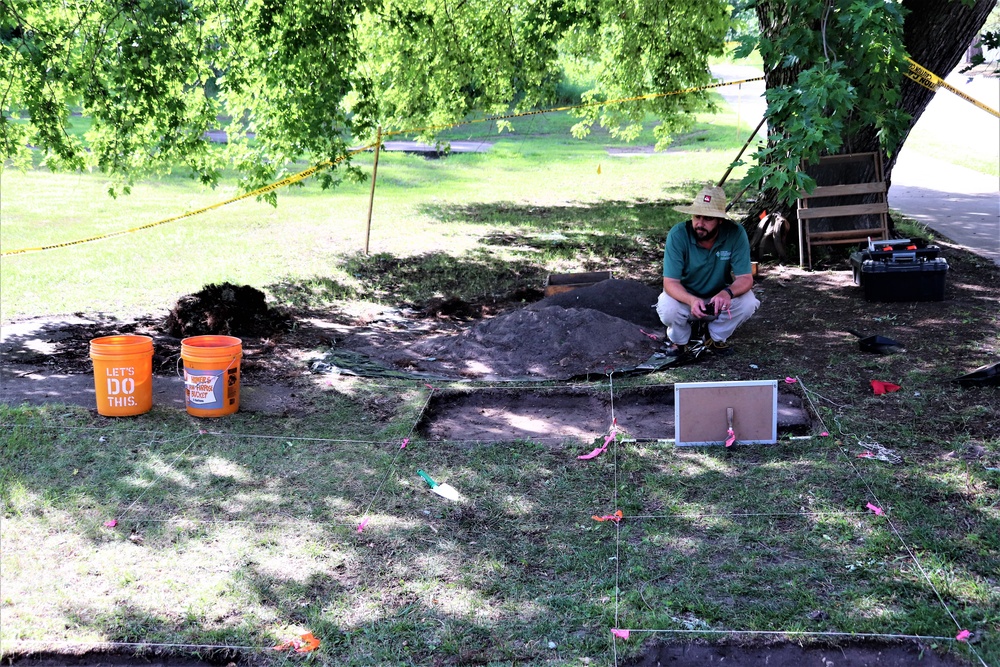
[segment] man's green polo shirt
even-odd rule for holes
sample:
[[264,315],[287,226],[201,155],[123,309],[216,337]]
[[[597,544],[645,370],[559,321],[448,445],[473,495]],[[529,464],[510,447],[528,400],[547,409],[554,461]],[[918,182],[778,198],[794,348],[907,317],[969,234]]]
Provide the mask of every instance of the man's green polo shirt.
[[747,233],[742,226],[730,221],[724,221],[720,223],[718,236],[710,249],[705,249],[697,245],[690,219],[687,223],[675,225],[669,232],[665,244],[663,274],[665,278],[678,279],[689,292],[701,298],[710,298],[732,282],[732,276],[751,274],[750,250]]

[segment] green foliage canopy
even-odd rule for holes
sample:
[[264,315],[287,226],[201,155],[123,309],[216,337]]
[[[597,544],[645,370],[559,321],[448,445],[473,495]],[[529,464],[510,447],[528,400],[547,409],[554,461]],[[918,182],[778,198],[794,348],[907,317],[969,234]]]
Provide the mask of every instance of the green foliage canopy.
[[[721,0],[530,0],[518,3],[488,0],[63,0],[0,0],[0,63],[5,78],[0,93],[0,147],[4,160],[25,164],[37,153],[53,169],[96,168],[116,178],[121,189],[140,176],[181,166],[209,185],[226,166],[236,169],[247,192],[282,177],[296,159],[336,162],[349,154],[349,146],[372,140],[377,125],[390,130],[413,129],[424,139],[433,139],[438,129],[478,114],[499,114],[549,107],[556,101],[562,63],[573,63],[593,76],[575,132],[583,135],[598,121],[618,137],[634,138],[650,113],[661,119],[655,133],[661,147],[690,124],[693,113],[711,107],[708,93],[696,92],[611,105],[602,102],[697,87],[710,82],[708,58],[722,54],[727,31],[741,37],[743,54],[758,48],[767,72],[769,142],[757,152],[744,184],[761,184],[787,203],[814,184],[798,167],[822,155],[847,150],[897,150],[913,120],[899,94],[907,65],[903,26],[908,7],[924,0],[745,0],[732,6]],[[921,10],[949,20],[958,8],[981,4],[987,0],[949,0]],[[329,169],[316,176],[324,187],[356,172],[345,159],[345,170]],[[92,120],[84,138],[69,131],[71,112]],[[223,150],[211,147],[205,132],[222,127],[230,140]]]
[[[185,165],[205,183],[214,184],[225,165],[235,166],[248,190],[277,178],[291,161],[305,154],[318,161],[343,156],[353,128],[360,123],[340,106],[341,99],[355,90],[356,41],[352,38],[355,14],[361,10],[361,2],[304,0],[79,0],[1,0],[0,5],[0,62],[6,81],[0,99],[0,142],[4,158],[23,164],[30,159],[30,145],[43,152],[43,163],[54,169],[96,168],[116,178],[122,188],[141,175]],[[231,140],[225,151],[212,150],[205,132],[224,126]],[[68,131],[70,114],[76,112],[93,121],[84,139]]]
[[[562,53],[593,65],[594,82],[585,99],[596,101],[674,90],[709,83],[707,58],[722,52],[730,8],[719,0],[529,0],[523,3],[477,0],[161,0],[0,0],[0,57],[5,83],[0,98],[0,143],[4,159],[26,165],[35,151],[51,169],[96,168],[116,178],[120,190],[141,175],[183,166],[207,184],[215,184],[223,167],[235,167],[246,191],[280,178],[296,158],[337,161],[353,142],[371,140],[377,124],[389,129],[431,128],[461,121],[471,114],[532,110],[555,102]],[[582,133],[598,120],[629,137],[649,112],[661,117],[660,139],[687,125],[690,113],[708,107],[708,96],[701,93],[588,109],[578,129]],[[83,138],[69,130],[71,113],[78,113],[92,122]],[[222,127],[230,140],[224,149],[213,149],[204,133]],[[330,169],[319,175],[324,187],[338,179]],[[433,138],[433,128],[419,134]]]

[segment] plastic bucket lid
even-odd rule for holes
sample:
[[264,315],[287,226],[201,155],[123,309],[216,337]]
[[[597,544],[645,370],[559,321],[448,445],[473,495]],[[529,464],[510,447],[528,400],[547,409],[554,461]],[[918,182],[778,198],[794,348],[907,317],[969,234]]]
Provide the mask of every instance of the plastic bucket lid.
[[153,352],[153,340],[150,336],[132,335],[115,335],[97,338],[90,340],[90,355],[93,359],[96,356],[128,356],[149,353]]
[[181,356],[185,359],[207,361],[230,360],[234,357],[242,354],[242,340],[233,336],[214,335],[192,336],[181,341]]

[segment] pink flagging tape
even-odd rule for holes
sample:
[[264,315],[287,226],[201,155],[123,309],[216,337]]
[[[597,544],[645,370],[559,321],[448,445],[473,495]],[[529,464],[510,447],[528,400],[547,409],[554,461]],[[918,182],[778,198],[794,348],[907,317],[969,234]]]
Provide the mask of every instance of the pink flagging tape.
[[870,510],[876,514],[880,516],[884,514],[884,512],[882,508],[873,504],[869,502],[866,504],[866,508]]
[[611,442],[613,441],[617,434],[616,420],[613,420],[609,434],[605,436],[603,445],[594,449],[589,453],[585,455],[581,455],[576,458],[579,460],[589,460],[595,458],[605,451]]
[[728,431],[728,436],[724,446],[729,447],[733,445],[735,441],[735,435],[733,429],[729,428]]
[[367,525],[369,521],[369,517],[365,517],[360,523],[357,528],[357,532],[359,533],[363,532],[364,529]]
[[630,631],[627,629],[622,629],[612,628],[611,633],[616,637],[623,639],[628,639],[630,635]]
[[956,636],[955,639],[961,642],[966,642],[971,635],[971,631],[962,629]]
[[593,449],[590,453],[583,455],[577,457],[578,460],[589,460],[595,458],[605,451],[606,447],[600,447]]

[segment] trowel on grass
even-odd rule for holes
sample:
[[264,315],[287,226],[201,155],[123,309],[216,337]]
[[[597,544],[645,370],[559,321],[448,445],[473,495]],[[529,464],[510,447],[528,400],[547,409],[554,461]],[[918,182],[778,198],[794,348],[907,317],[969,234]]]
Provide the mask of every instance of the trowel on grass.
[[439,484],[424,471],[418,469],[417,474],[423,478],[433,492],[449,500],[456,501],[460,499],[460,494],[455,488],[447,484]]

